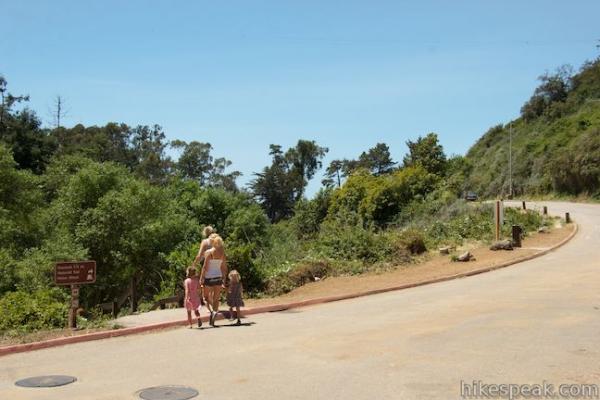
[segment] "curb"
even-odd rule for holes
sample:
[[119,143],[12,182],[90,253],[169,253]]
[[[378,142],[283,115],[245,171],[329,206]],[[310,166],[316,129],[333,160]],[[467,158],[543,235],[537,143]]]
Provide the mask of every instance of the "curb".
[[[244,311],[243,315],[251,315],[270,312],[284,311],[289,309],[350,299],[427,285],[471,276],[503,268],[542,256],[563,246],[575,236],[579,229],[577,224],[573,222],[574,229],[565,239],[548,249],[520,258],[489,267],[482,268],[444,277],[418,282],[347,294],[317,298],[287,303],[255,307]],[[168,328],[187,325],[187,320],[178,320],[108,331],[104,331],[37,342],[0,347],[0,357],[13,354],[71,344],[103,339],[130,335]],[[209,316],[203,316],[201,320],[206,323]],[[222,319],[222,315],[218,315],[217,320]]]

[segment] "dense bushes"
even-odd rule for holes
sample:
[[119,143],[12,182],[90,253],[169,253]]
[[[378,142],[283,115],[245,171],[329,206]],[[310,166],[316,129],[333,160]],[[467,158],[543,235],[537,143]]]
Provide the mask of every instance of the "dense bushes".
[[363,223],[357,215],[352,213],[344,213],[327,220],[323,224],[315,244],[316,249],[324,256],[332,259],[353,260],[363,260],[366,262],[372,262],[384,258],[389,249],[386,242],[372,229],[363,227]]
[[[124,167],[113,163],[99,163],[86,159],[71,157],[51,162],[48,168],[48,174],[39,179],[26,171],[19,171],[7,150],[0,145],[0,177],[2,184],[0,191],[0,225],[3,229],[0,235],[0,295],[19,289],[32,292],[52,285],[52,269],[56,260],[95,259],[98,267],[98,281],[82,290],[81,303],[86,308],[121,296],[134,283],[141,297],[151,298],[158,294],[173,295],[182,281],[184,269],[194,258],[203,225],[213,224],[225,238],[231,256],[230,265],[240,269],[248,281],[249,288],[259,287],[262,278],[253,265],[258,253],[269,242],[268,221],[260,207],[246,195],[215,188],[200,188],[197,184],[175,178],[166,186],[151,185],[148,181],[136,177]],[[8,191],[5,182],[15,188]]]
[[9,292],[0,298],[0,308],[2,311],[2,318],[0,318],[0,332],[30,332],[41,329],[65,327],[68,310],[67,305],[67,297],[64,292],[56,288],[51,289],[42,289],[31,292],[21,291]]
[[366,170],[361,170],[349,177],[346,183],[339,189],[333,193],[329,210],[330,215],[347,212],[357,213],[360,218],[366,223],[372,223],[379,227],[383,227],[394,219],[403,208],[415,199],[422,199],[436,187],[439,177],[426,171],[422,166],[418,166],[404,168],[392,174],[378,176],[370,175]]

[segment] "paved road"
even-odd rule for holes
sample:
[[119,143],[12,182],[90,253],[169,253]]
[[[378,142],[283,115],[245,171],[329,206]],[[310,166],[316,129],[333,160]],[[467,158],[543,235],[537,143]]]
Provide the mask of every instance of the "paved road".
[[[548,203],[551,212],[563,213],[568,210],[580,226],[580,233],[566,246],[544,257],[501,270],[468,278],[353,300],[334,303],[293,311],[254,316],[248,320],[253,325],[200,330],[180,328],[161,332],[72,345],[0,358],[0,399],[133,399],[137,390],[151,386],[169,384],[194,386],[200,391],[200,399],[460,399],[460,381],[480,380],[489,383],[600,383],[600,206],[562,203]],[[41,374],[66,374],[78,377],[76,384],[54,389],[26,389],[13,386],[16,379]]]

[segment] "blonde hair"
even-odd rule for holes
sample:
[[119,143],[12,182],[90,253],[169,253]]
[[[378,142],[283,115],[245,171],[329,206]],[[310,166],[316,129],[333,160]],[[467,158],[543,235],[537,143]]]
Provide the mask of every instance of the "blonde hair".
[[216,231],[214,229],[212,226],[208,225],[204,227],[203,231],[203,235],[206,239],[207,238]]
[[193,277],[197,275],[197,269],[193,266],[189,266],[186,270],[186,276],[189,278]]
[[241,279],[241,277],[238,271],[236,270],[231,270],[228,275],[229,281],[237,283],[239,283]]
[[222,249],[224,245],[223,240],[218,234],[214,234],[209,237],[210,241],[210,244],[215,248]]

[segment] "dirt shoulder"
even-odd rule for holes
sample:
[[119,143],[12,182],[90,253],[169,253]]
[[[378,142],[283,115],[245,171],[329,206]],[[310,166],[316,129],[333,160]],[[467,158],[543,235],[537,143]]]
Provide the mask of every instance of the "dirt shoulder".
[[523,240],[522,247],[511,251],[492,251],[486,246],[479,244],[472,244],[461,247],[457,252],[469,250],[474,256],[476,260],[467,262],[452,262],[449,255],[429,254],[423,262],[398,266],[395,270],[379,273],[368,273],[356,276],[330,277],[317,282],[312,282],[296,289],[282,296],[258,299],[249,299],[245,301],[247,307],[251,307],[305,300],[321,297],[338,295],[416,283],[447,277],[458,274],[491,267],[530,256],[552,247],[566,238],[574,230],[574,225],[570,224],[559,228],[555,228],[547,233],[535,233],[528,236]]

